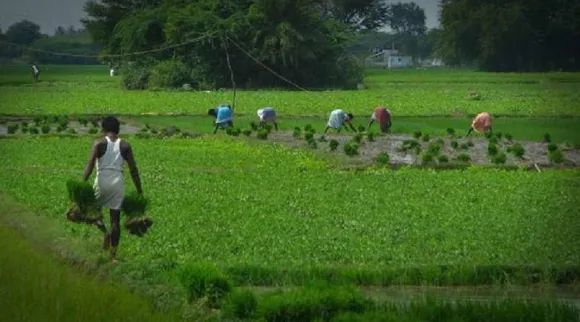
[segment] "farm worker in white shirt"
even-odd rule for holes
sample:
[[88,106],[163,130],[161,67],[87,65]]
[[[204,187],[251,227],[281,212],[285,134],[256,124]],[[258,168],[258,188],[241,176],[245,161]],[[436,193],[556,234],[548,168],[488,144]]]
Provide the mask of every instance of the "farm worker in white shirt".
[[260,126],[263,127],[266,122],[273,122],[276,131],[278,131],[278,125],[277,120],[276,113],[274,109],[270,107],[265,107],[267,108],[259,109],[257,112],[257,114],[260,119]]
[[354,117],[352,113],[348,113],[342,112],[344,111],[340,109],[336,109],[331,112],[324,133],[326,134],[330,128],[337,129],[339,133],[343,126],[348,131],[346,124],[348,124],[351,129],[355,132],[357,132],[351,122]]

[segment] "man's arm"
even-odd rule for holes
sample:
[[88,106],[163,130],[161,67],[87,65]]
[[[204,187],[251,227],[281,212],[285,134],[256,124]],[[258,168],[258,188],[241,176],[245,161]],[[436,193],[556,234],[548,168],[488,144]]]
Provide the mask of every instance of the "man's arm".
[[371,127],[371,125],[374,123],[374,119],[371,119],[369,122],[369,124],[367,128],[367,131],[369,131]]
[[125,158],[129,167],[132,179],[137,190],[138,194],[143,194],[139,172],[135,161],[134,158],[131,146],[127,143],[126,147]]
[[93,145],[93,147],[91,153],[84,172],[84,178],[83,176],[84,181],[87,181],[90,177],[94,168],[96,160],[98,156],[98,150],[99,144],[98,142]]
[[350,121],[348,121],[348,122],[349,127],[354,131],[352,132],[357,132],[357,131],[354,127]]

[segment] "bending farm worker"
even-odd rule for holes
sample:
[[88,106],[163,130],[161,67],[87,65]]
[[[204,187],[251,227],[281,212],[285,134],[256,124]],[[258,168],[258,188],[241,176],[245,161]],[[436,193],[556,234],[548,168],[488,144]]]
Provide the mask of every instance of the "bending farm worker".
[[472,124],[466,136],[469,136],[472,132],[474,130],[477,132],[485,132],[489,131],[492,132],[492,120],[490,114],[486,112],[484,112],[476,115],[472,122]]
[[376,121],[377,121],[380,127],[382,133],[388,133],[392,125],[391,118],[392,118],[390,110],[387,109],[381,106],[378,106],[374,111],[369,121],[369,125],[368,126],[367,131],[370,130],[372,124]]
[[33,76],[34,80],[36,83],[39,79],[40,70],[37,65],[38,64],[34,63],[32,64]]
[[330,128],[337,129],[339,133],[343,126],[348,132],[348,128],[346,127],[347,123],[351,129],[355,132],[357,132],[351,122],[354,117],[352,113],[345,113],[340,109],[336,109],[331,112],[324,133],[326,134]]
[[208,110],[208,114],[216,118],[214,131],[213,134],[217,133],[218,128],[222,128],[233,127],[233,115],[230,105],[220,105],[219,107],[212,109]]
[[256,112],[260,120],[260,126],[263,127],[265,123],[270,122],[274,123],[273,124],[277,132],[278,130],[278,125],[277,120],[276,113],[274,109],[270,107],[265,107],[267,108],[260,109]]
[[105,234],[103,247],[105,250],[110,249],[111,258],[115,259],[120,238],[120,214],[125,192],[124,185],[124,161],[128,164],[133,182],[139,194],[143,193],[139,174],[130,144],[118,137],[120,129],[120,122],[113,116],[108,116],[102,120],[102,129],[104,137],[94,143],[84,174],[84,181],[88,180],[96,164],[97,169],[94,184],[95,193],[98,204],[101,208],[109,208],[111,229],[110,234],[101,219],[96,223],[97,227]]

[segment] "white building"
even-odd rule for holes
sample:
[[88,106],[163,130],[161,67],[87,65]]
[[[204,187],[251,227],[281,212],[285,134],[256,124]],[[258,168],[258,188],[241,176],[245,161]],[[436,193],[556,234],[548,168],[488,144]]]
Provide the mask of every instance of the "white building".
[[372,55],[366,58],[365,61],[367,67],[371,67],[394,68],[402,68],[409,67],[413,66],[413,60],[411,56],[405,56],[399,55],[398,50],[392,49],[390,50],[384,50],[378,53]]

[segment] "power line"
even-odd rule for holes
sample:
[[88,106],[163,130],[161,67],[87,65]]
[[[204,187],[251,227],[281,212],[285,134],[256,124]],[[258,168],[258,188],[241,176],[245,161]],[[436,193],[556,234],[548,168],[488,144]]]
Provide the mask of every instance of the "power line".
[[225,37],[234,44],[241,51],[251,59],[253,60],[267,70],[282,80],[295,87],[303,91],[308,92],[310,92],[308,90],[294,83],[283,76],[279,74],[255,58],[228,36]]
[[118,54],[92,55],[74,54],[49,51],[44,50],[31,47],[24,46],[10,42],[0,40],[1,43],[4,43],[30,51],[35,52],[50,54],[54,55],[67,57],[88,58],[115,58],[131,56],[135,56],[157,52],[175,48],[185,46],[202,40],[213,35],[214,33],[206,35],[181,43],[159,48],[150,50],[134,52],[130,53]]

